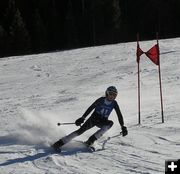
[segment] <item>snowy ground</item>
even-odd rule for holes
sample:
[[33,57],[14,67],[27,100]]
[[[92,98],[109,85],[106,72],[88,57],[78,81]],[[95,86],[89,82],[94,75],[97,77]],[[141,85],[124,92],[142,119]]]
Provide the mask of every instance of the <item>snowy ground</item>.
[[[141,57],[141,98],[142,102],[141,107],[142,124],[138,126],[137,113],[137,80],[136,43],[124,43],[115,45],[111,45],[44,54],[13,57],[9,57],[0,59],[0,116],[1,120],[0,125],[0,174],[93,174],[136,174],[163,174],[165,170],[165,160],[180,158],[180,95],[179,91],[180,85],[180,39],[160,40],[162,84],[163,88],[164,109],[165,123],[161,124],[160,99],[158,77],[158,67],[152,63],[149,59],[144,56]],[[74,142],[67,147],[63,147],[66,151],[61,155],[53,153],[49,145],[58,139],[78,128],[73,125],[57,127],[57,122],[73,122],[82,115],[92,102],[104,94],[105,89],[110,85],[114,85],[118,88],[119,92],[117,99],[124,117],[125,125],[128,127],[129,135],[125,137],[116,137],[107,142],[105,146],[105,150],[88,153],[83,151],[83,147],[77,147]],[[111,130],[96,143],[96,147],[100,149],[104,140],[109,136],[113,136],[119,133],[120,129],[115,112],[114,111],[110,117],[115,123]],[[154,45],[156,41],[140,42],[142,50],[146,51]],[[93,129],[80,136],[76,140],[86,140],[97,128]]]

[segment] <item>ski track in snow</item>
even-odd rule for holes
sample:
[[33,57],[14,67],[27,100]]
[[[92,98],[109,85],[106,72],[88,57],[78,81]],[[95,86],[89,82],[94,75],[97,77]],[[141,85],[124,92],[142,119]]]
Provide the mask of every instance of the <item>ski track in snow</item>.
[[[126,43],[96,47],[86,48],[52,53],[13,57],[9,57],[0,59],[0,112],[1,116],[0,129],[0,174],[60,174],[58,173],[68,174],[160,174],[164,173],[165,167],[165,160],[180,158],[180,122],[179,117],[180,111],[179,106],[180,96],[179,92],[180,82],[180,63],[179,59],[180,53],[180,39],[160,40],[161,62],[165,123],[161,124],[161,116],[159,100],[159,89],[157,67],[144,56],[142,56],[141,60],[142,118],[142,125],[137,125],[137,67],[135,55],[136,51],[136,43]],[[88,106],[98,97],[104,94],[106,87],[113,84],[119,89],[118,101],[122,112],[124,116],[125,124],[128,127],[129,135],[125,137],[120,136],[109,140],[105,145],[105,150],[101,150],[103,139],[117,134],[120,131],[115,112],[110,117],[115,123],[111,130],[100,139],[96,144],[97,151],[92,153],[88,152],[82,147],[78,147],[73,143],[66,147],[61,154],[56,154],[49,147],[54,141],[76,129],[74,125],[61,127],[56,126],[57,122],[72,122],[82,115]],[[141,43],[143,50],[148,50],[154,43],[154,41],[147,41]],[[94,128],[76,139],[84,141],[94,132]]]

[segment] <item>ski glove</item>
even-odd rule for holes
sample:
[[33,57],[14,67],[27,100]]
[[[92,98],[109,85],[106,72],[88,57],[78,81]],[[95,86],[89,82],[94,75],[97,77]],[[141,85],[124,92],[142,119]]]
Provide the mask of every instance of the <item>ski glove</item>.
[[121,131],[122,135],[122,136],[126,136],[128,133],[127,127],[123,126],[122,127],[122,133]]
[[82,117],[81,117],[75,121],[76,126],[80,126],[83,122],[84,124],[84,120],[86,120]]

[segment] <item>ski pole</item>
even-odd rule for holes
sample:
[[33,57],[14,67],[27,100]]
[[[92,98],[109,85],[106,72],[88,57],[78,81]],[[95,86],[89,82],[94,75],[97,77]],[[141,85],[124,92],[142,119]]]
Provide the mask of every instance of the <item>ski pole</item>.
[[102,145],[102,149],[104,150],[105,149],[105,145],[110,139],[118,137],[123,134],[122,133],[121,131],[120,133],[116,135],[110,137],[110,136],[106,138],[108,139],[105,139]]
[[119,136],[123,134],[122,133],[121,131],[119,134],[109,137],[108,136],[108,140]]
[[65,125],[76,124],[74,123],[57,123],[58,126]]

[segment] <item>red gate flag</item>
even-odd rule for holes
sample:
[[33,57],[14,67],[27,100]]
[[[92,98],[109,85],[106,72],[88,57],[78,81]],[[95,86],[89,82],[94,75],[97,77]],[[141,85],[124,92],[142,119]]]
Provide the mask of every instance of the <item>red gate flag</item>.
[[151,49],[146,52],[145,51],[146,56],[150,58],[151,61],[157,65],[159,65],[159,47],[157,43],[156,45],[154,45]]
[[137,32],[137,48],[136,52],[138,67],[138,85],[137,83],[138,89],[138,113],[139,125],[141,122],[141,114],[140,109],[141,111],[140,106],[141,106],[140,93],[140,63],[139,63],[141,55],[144,54],[155,64],[158,65],[159,73],[159,77],[160,91],[161,107],[162,119],[162,123],[164,123],[163,105],[162,92],[161,78],[160,63],[160,55],[159,46],[158,37],[158,33],[156,33],[157,43],[158,44],[156,44],[150,49],[146,52],[142,51],[142,50],[139,45],[139,35]]
[[139,63],[140,57],[144,52],[142,51],[138,43],[137,46],[137,53],[136,51],[137,59],[138,64]]

